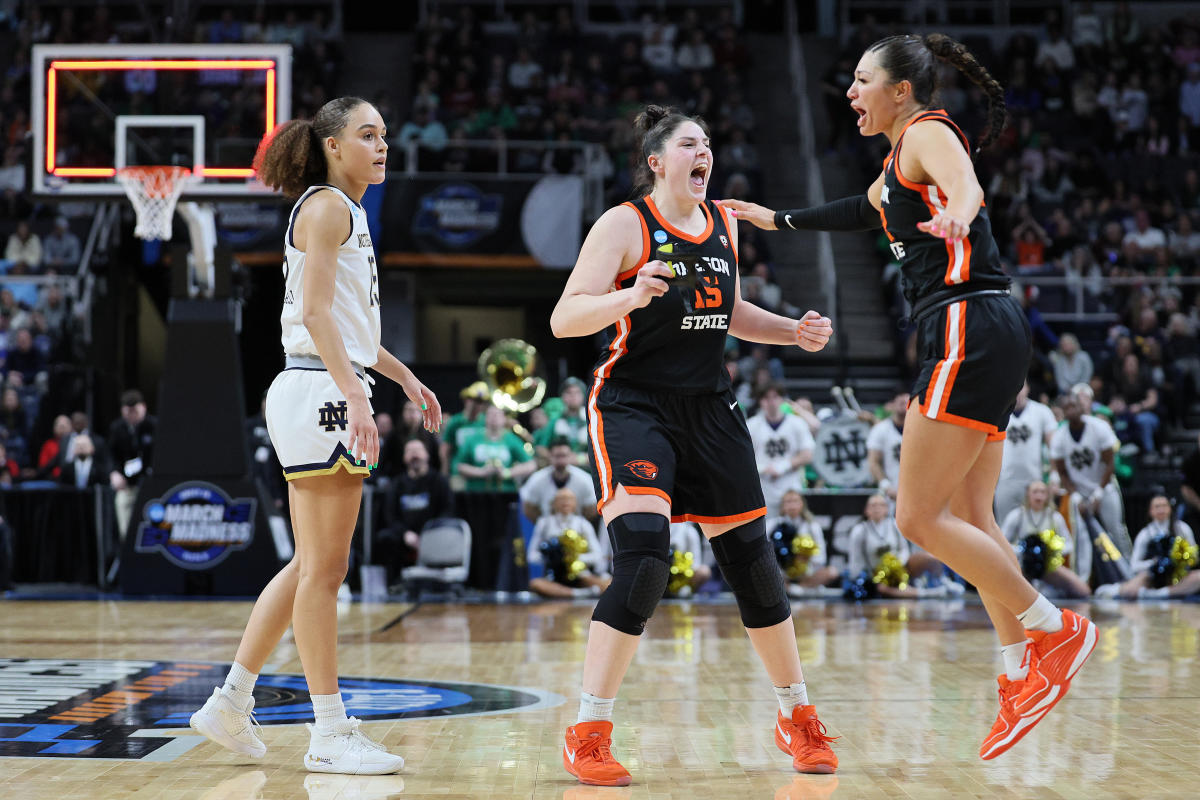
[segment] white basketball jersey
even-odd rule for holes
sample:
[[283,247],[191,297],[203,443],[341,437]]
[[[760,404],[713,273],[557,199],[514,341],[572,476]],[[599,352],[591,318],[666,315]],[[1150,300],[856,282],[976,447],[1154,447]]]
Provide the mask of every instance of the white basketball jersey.
[[1018,480],[1028,483],[1043,478],[1043,448],[1046,436],[1055,432],[1059,424],[1048,406],[1030,399],[1021,413],[1014,411],[1010,418],[1003,447],[1003,457],[1000,480]]
[[293,228],[300,206],[317,191],[331,190],[346,203],[351,215],[352,229],[348,238],[337,249],[337,266],[332,313],[350,360],[364,367],[376,364],[380,340],[380,317],[377,270],[374,253],[364,209],[339,189],[328,185],[318,185],[309,188],[297,201],[291,212],[285,238],[285,293],[281,316],[282,344],[285,355],[320,355],[303,321],[303,273],[306,255],[293,245]]
[[902,437],[902,431],[896,427],[895,423],[890,417],[875,424],[869,432],[866,444],[868,450],[880,451],[882,455],[882,467],[886,478],[894,487],[898,484],[900,464],[900,456]]
[[1108,424],[1093,416],[1086,415],[1082,418],[1084,428],[1078,441],[1073,437],[1067,424],[1057,429],[1051,441],[1050,454],[1052,459],[1063,459],[1068,475],[1079,491],[1086,496],[1098,488],[1106,468],[1102,460],[1102,454],[1106,451],[1112,451],[1119,441]]

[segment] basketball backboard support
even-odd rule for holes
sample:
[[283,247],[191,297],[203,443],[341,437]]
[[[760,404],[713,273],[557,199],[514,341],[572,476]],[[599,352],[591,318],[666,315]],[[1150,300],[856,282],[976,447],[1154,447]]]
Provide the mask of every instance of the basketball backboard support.
[[184,190],[182,200],[203,201],[268,199],[274,194],[254,178],[251,163],[260,138],[291,115],[291,47],[287,45],[123,44],[119,45],[36,45],[32,50],[31,119],[33,149],[32,192],[40,199],[82,200],[125,197],[115,173],[123,166],[183,166],[199,178]]

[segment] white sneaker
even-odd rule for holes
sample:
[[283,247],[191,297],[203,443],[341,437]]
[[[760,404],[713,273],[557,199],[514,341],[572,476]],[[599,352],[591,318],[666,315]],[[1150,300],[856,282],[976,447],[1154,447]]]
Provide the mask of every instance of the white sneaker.
[[268,749],[259,734],[259,726],[252,714],[254,704],[253,697],[244,711],[237,707],[221,688],[217,687],[201,709],[190,717],[190,727],[214,742],[238,754],[253,758],[262,758]]
[[948,579],[944,582],[947,592],[947,596],[953,598],[962,597],[965,593],[965,587],[956,581]]
[[1116,599],[1119,595],[1120,583],[1109,583],[1098,586],[1094,591],[1093,596],[1099,598]]
[[381,745],[373,741],[360,731],[360,722],[357,718],[351,717],[336,724],[331,732],[325,733],[312,724],[306,724],[310,734],[310,746],[304,760],[306,769],[313,772],[359,775],[384,775],[399,771],[404,766],[404,759],[400,756],[389,752]]

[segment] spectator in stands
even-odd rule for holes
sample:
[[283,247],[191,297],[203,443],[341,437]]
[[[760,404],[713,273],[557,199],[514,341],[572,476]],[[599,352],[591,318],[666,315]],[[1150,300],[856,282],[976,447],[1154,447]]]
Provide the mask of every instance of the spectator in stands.
[[[1022,504],[1008,512],[1001,523],[1002,530],[1011,545],[1020,552],[1020,547],[1026,537],[1038,535],[1047,530],[1053,531],[1063,539],[1062,555],[1069,560],[1074,551],[1072,531],[1062,516],[1049,502],[1050,492],[1045,483],[1038,479],[1028,483]],[[1030,579],[1044,581],[1057,589],[1068,597],[1085,598],[1092,594],[1088,583],[1064,563],[1042,575],[1026,575]]]
[[444,125],[434,117],[432,109],[423,103],[418,105],[414,104],[413,117],[402,126],[397,137],[397,142],[401,144],[416,142],[420,147],[439,152],[444,149],[448,140],[448,136]]
[[1063,488],[1078,514],[1095,516],[1124,555],[1129,553],[1131,545],[1124,522],[1124,509],[1120,490],[1114,478],[1114,457],[1118,441],[1109,425],[1096,417],[1086,414],[1083,404],[1073,395],[1068,395],[1062,402],[1062,408],[1067,424],[1057,429],[1051,439],[1050,454],[1052,469],[1058,474]]
[[1059,395],[1067,394],[1076,383],[1087,383],[1091,380],[1094,370],[1094,364],[1089,354],[1081,348],[1077,337],[1070,333],[1065,333],[1060,337],[1058,348],[1050,353],[1049,357],[1053,366],[1056,388]]
[[429,468],[437,472],[441,472],[441,443],[438,435],[425,429],[420,407],[410,400],[406,400],[402,408],[400,423],[393,432],[392,437],[395,442],[394,451],[396,456],[393,460],[393,475],[398,473],[404,462],[403,452],[409,440],[415,439],[423,443],[428,452]]
[[581,468],[588,468],[588,424],[584,401],[586,387],[581,379],[571,376],[564,380],[560,389],[561,411],[549,420],[548,424],[540,431],[535,443],[539,457],[546,460],[550,455],[548,448],[552,441],[559,438],[567,439],[574,452],[574,464]]
[[1156,454],[1155,438],[1160,422],[1157,412],[1160,400],[1158,389],[1152,382],[1146,369],[1137,354],[1131,353],[1123,357],[1121,370],[1113,387],[1114,395],[1109,404],[1118,420],[1125,424],[1116,426],[1119,436],[1123,442],[1132,442],[1138,445],[1143,454]]
[[1174,518],[1171,499],[1163,494],[1157,494],[1150,500],[1149,513],[1149,524],[1137,534],[1130,560],[1132,578],[1121,583],[1109,583],[1096,588],[1096,597],[1134,599],[1160,599],[1184,597],[1200,591],[1200,570],[1189,570],[1178,583],[1157,586],[1154,573],[1158,559],[1169,552],[1175,539],[1180,538],[1193,548],[1197,545],[1194,533],[1189,524]]
[[543,72],[541,65],[534,60],[528,47],[518,47],[516,59],[508,66],[508,83],[514,90],[525,90],[531,88],[536,76],[540,76]]
[[883,408],[888,411],[889,417],[875,424],[869,432],[866,444],[869,470],[878,490],[894,503],[897,493],[901,440],[908,407],[909,395],[907,389],[901,389],[894,394],[892,398]]
[[108,438],[108,449],[112,462],[110,476],[110,484],[116,493],[115,502],[118,530],[123,540],[127,530],[140,482],[151,468],[157,419],[148,413],[144,398],[140,391],[132,388],[121,395],[121,414],[110,426]]
[[[540,566],[548,572],[530,579],[530,589],[544,597],[557,598],[596,597],[612,582],[605,569],[605,552],[591,523],[579,515],[576,494],[565,488],[555,493],[550,513],[541,517],[536,524],[527,549],[527,563],[532,567]],[[569,530],[574,530],[587,543],[587,549],[577,557],[587,567],[574,577],[567,574],[570,564],[547,564],[541,545],[558,539]]]
[[33,387],[46,384],[48,366],[45,354],[35,347],[32,334],[28,328],[21,327],[14,334],[10,334],[10,345],[4,364],[6,378],[10,384]]
[[1093,3],[1089,1],[1072,4],[1072,26],[1071,41],[1075,54],[1084,64],[1091,65],[1095,63],[1099,56],[1104,44],[1104,36],[1103,23],[1093,8]]
[[796,490],[787,490],[782,498],[778,515],[765,522],[769,538],[777,531],[782,531],[784,541],[790,543],[793,537],[811,536],[816,549],[807,562],[803,576],[793,579],[784,572],[788,595],[798,598],[819,594],[819,588],[833,585],[841,579],[838,570],[828,565],[826,534],[807,507],[803,493]]
[[0,433],[8,451],[19,463],[28,463],[28,456],[30,424],[19,394],[15,388],[10,387],[5,389],[0,397]]
[[452,462],[466,438],[476,432],[484,424],[484,411],[490,404],[490,393],[485,383],[477,380],[459,392],[463,402],[463,410],[451,416],[443,425],[440,449],[440,460],[443,473],[449,473]]
[[1064,38],[1061,24],[1056,21],[1047,26],[1047,39],[1043,40],[1038,46],[1034,61],[1037,66],[1041,67],[1048,63],[1054,66],[1057,70],[1064,71],[1072,70],[1075,65],[1075,56],[1071,44]]
[[675,72],[677,68],[673,43],[673,28],[662,24],[651,22],[643,28],[642,59],[651,70],[657,74],[669,74]]
[[778,358],[770,356],[769,346],[759,343],[752,343],[749,349],[749,354],[742,358],[739,368],[741,374],[750,376],[753,390],[753,382],[758,380],[755,374],[760,367],[766,369],[770,380],[781,383],[784,379],[783,367],[782,363]]
[[81,254],[81,249],[78,237],[70,230],[68,220],[60,215],[56,220],[53,232],[47,236],[43,244],[43,263],[47,271],[53,271],[60,274],[74,271],[78,265]]
[[57,479],[61,472],[62,464],[66,462],[62,457],[62,447],[67,437],[71,432],[71,425],[70,418],[65,415],[58,415],[53,422],[51,436],[44,442],[39,450],[36,467],[37,471],[35,477],[42,479]]
[[3,203],[2,208],[8,218],[19,218],[25,216],[33,209],[25,193],[26,185],[26,170],[22,162],[24,151],[19,145],[10,145],[5,148],[3,161],[0,165],[0,197]]
[[267,30],[267,42],[274,43],[290,44],[299,53],[306,49],[309,31],[299,20],[296,11],[288,10],[282,22],[269,26]]
[[1180,84],[1179,95],[1179,112],[1188,121],[1193,135],[1200,130],[1200,63],[1194,63],[1188,65],[1186,72],[1186,79]]
[[19,466],[16,461],[10,458],[6,446],[0,441],[0,488],[11,488],[16,480],[19,476],[20,470]]
[[103,456],[98,456],[94,444],[87,435],[81,435],[75,442],[73,459],[63,464],[58,479],[61,485],[82,489],[88,489],[108,482],[108,465],[102,461]]
[[452,120],[466,120],[475,110],[478,104],[478,97],[471,83],[470,74],[465,70],[460,70],[455,75],[453,84],[446,95],[444,105],[447,112]]
[[414,563],[421,531],[430,520],[450,516],[453,512],[453,496],[446,476],[431,469],[428,448],[418,439],[409,439],[403,445],[403,470],[391,483],[387,489],[382,528],[376,536],[376,561],[386,567],[389,585],[395,581],[400,567]]
[[795,414],[784,414],[782,406],[787,396],[781,384],[771,382],[758,397],[759,413],[749,419],[748,423],[768,515],[777,515],[785,492],[802,489],[806,487],[805,468],[812,460],[815,444],[812,434],[805,422]]
[[714,66],[715,62],[714,52],[706,40],[704,31],[699,28],[693,28],[686,33],[686,41],[678,47],[675,57],[675,64],[681,70],[709,70]]
[[9,270],[14,273],[23,273],[36,271],[41,265],[43,256],[40,238],[33,232],[28,220],[21,220],[17,225],[16,229],[9,237],[5,252],[5,259],[13,263]]
[[535,522],[542,516],[551,513],[551,505],[557,492],[566,488],[575,494],[578,507],[587,518],[594,520],[598,516],[594,486],[590,474],[573,464],[574,453],[571,441],[564,436],[552,439],[549,446],[549,465],[533,473],[520,489],[520,495],[523,510],[527,518]]
[[453,466],[455,473],[465,478],[465,488],[467,492],[485,492],[516,493],[516,482],[531,474],[537,466],[530,452],[526,451],[524,442],[509,428],[507,418],[503,410],[489,403],[485,412],[483,428],[477,430],[464,441],[454,457]]
[[1185,211],[1179,214],[1175,228],[1170,233],[1168,239],[1168,245],[1173,259],[1178,262],[1185,272],[1194,273],[1200,264],[1200,231],[1197,231],[1191,214]]
[[1152,226],[1148,211],[1141,209],[1135,213],[1135,229],[1126,234],[1123,241],[1131,261],[1143,267],[1148,267],[1155,262],[1158,250],[1166,247],[1167,243],[1165,235],[1161,229]]
[[241,22],[236,19],[232,9],[228,8],[222,10],[220,18],[209,26],[208,39],[209,43],[223,43],[240,44],[245,41],[243,28]]
[[1052,240],[1044,229],[1031,214],[1023,217],[1012,230],[1012,236],[1015,241],[1014,248],[1014,255],[1019,271],[1024,272],[1032,270],[1038,270],[1046,264],[1045,252],[1047,247],[1052,244]]

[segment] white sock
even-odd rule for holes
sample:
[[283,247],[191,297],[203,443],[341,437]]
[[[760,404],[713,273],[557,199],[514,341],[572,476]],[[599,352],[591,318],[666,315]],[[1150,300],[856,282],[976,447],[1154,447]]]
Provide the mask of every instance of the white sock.
[[1005,665],[1008,681],[1015,681],[1023,680],[1027,677],[1029,666],[1026,660],[1027,647],[1032,642],[1029,638],[1021,642],[1003,646],[1000,649]]
[[798,706],[809,705],[805,681],[784,687],[773,687],[779,701],[781,714],[787,719],[791,718],[793,709]]
[[585,692],[581,692],[581,700],[577,722],[600,721],[611,721],[615,698],[602,698],[594,696]]
[[1049,633],[1053,633],[1062,630],[1062,612],[1043,595],[1039,593],[1037,599],[1031,607],[1017,616],[1026,629],[1043,631]]
[[340,692],[328,695],[311,694],[310,696],[314,710],[317,728],[323,732],[330,732],[335,724],[347,719],[345,709]]
[[234,661],[222,688],[223,693],[240,708],[245,709],[252,698],[252,692],[258,675],[249,671],[240,664]]
[[1138,591],[1138,599],[1163,599],[1169,597],[1169,587],[1152,588],[1146,587],[1141,587]]

